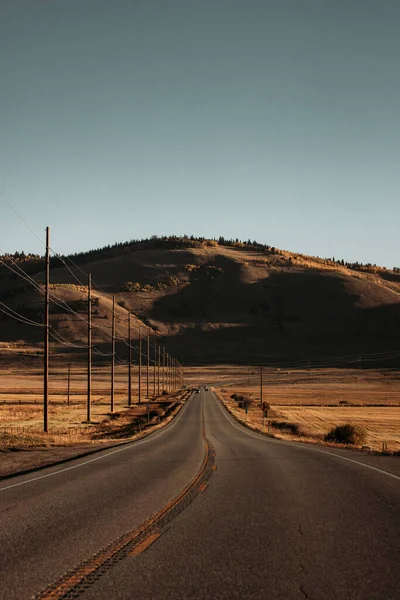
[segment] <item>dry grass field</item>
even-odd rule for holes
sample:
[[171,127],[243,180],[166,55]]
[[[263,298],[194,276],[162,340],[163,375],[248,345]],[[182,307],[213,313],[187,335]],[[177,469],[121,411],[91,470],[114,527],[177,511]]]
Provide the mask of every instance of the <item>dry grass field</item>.
[[[325,434],[333,427],[346,423],[350,423],[363,426],[367,431],[367,444],[375,450],[381,450],[384,443],[389,451],[400,452],[400,376],[399,372],[383,371],[326,369],[306,371],[263,370],[263,400],[272,406],[268,419],[263,419],[262,411],[259,407],[261,386],[260,370],[249,369],[246,374],[242,369],[242,377],[217,389],[231,411],[257,428],[270,427],[270,430],[281,437],[314,441],[322,441]],[[302,435],[298,436],[273,428],[273,421],[290,423],[297,426]],[[252,401],[247,414],[229,397],[234,393],[246,396]]]
[[87,424],[87,381],[86,370],[83,366],[71,365],[70,395],[68,399],[68,377],[66,368],[53,368],[50,373],[48,417],[49,431],[47,435],[43,433],[43,385],[41,368],[11,367],[0,372],[0,438],[3,434],[3,445],[25,447],[43,445],[62,445],[83,444],[116,441],[130,437],[139,431],[149,423],[156,425],[171,408],[174,403],[181,398],[182,394],[158,395],[158,380],[156,380],[156,394],[154,394],[154,372],[150,371],[149,384],[149,398],[146,397],[147,386],[146,369],[142,373],[142,403],[138,404],[137,369],[132,369],[132,407],[128,408],[128,370],[126,366],[117,366],[115,376],[114,409],[111,413],[110,378],[110,367],[94,367],[92,373],[91,422]]
[[[352,369],[323,369],[301,370],[265,369],[263,371],[263,400],[272,405],[335,405],[348,403],[358,405],[385,405],[400,406],[400,373],[395,371]],[[242,368],[240,378],[239,373],[235,380],[226,382],[223,387],[251,396],[258,401],[260,397],[260,369],[250,368],[246,369]]]
[[[400,451],[400,372],[357,369],[280,370],[264,368],[263,373],[263,400],[272,406],[270,421],[279,420],[297,424],[311,439],[320,439],[334,426],[347,422],[363,425],[368,430],[368,445],[380,450],[384,441],[390,450]],[[68,406],[67,363],[54,364],[50,372],[49,434],[54,443],[86,443],[90,440],[111,439],[114,425],[117,440],[121,431],[146,413],[147,407],[156,414],[162,407],[163,398],[157,395],[159,382],[156,378],[156,395],[154,395],[154,371],[150,368],[148,405],[146,401],[146,367],[142,372],[142,406],[138,406],[138,367],[132,367],[132,408],[128,410],[128,370],[126,365],[117,365],[115,376],[115,396],[114,415],[110,410],[110,369],[108,365],[94,367],[92,379],[92,424],[86,424],[86,368],[82,365],[71,364],[70,404]],[[11,366],[0,371],[0,432],[40,435],[43,428],[42,393],[42,372],[39,366]],[[226,400],[233,392],[250,397],[252,403],[247,418],[262,428],[263,417],[258,405],[260,397],[260,368],[230,365],[185,367],[185,384],[188,389],[205,383],[222,392]],[[244,411],[233,402],[231,408],[243,415]]]

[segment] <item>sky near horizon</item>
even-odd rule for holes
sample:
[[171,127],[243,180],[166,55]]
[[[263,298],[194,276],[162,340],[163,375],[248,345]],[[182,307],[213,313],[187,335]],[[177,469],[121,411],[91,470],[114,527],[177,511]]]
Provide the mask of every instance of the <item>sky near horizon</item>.
[[400,179],[400,76],[400,4],[399,0],[94,0],[0,0],[0,253],[19,251],[43,253],[43,246],[10,208],[5,197],[40,238],[47,224],[51,227],[52,248],[66,254],[151,235],[190,234],[201,236],[252,239],[295,252],[399,267]]

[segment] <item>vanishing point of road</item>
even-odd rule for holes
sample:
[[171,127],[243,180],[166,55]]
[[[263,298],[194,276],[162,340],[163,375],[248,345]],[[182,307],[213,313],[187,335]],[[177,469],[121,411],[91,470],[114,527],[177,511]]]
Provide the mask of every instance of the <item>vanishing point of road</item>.
[[85,600],[229,599],[392,600],[400,598],[400,467],[398,458],[373,456],[275,440],[241,427],[225,410],[211,391],[193,395],[173,421],[146,438],[67,463],[0,481],[0,600],[81,598]]

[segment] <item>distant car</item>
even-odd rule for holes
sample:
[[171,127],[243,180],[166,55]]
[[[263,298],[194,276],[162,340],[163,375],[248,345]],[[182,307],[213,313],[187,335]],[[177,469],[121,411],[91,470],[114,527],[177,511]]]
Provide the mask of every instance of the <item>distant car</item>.
[[195,393],[199,394],[200,392],[200,390],[198,389],[196,389]]

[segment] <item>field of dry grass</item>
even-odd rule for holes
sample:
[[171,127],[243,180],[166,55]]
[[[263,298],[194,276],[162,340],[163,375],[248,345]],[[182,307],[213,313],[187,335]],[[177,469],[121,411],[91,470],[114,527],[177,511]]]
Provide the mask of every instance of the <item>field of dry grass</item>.
[[[400,406],[400,373],[395,371],[352,369],[324,369],[300,370],[265,369],[263,371],[263,400],[274,406],[287,405],[336,405],[340,404]],[[228,374],[224,388],[247,395],[259,401],[260,397],[261,382],[260,369],[250,368],[246,369],[242,368],[240,373],[231,382]]]
[[[368,432],[368,444],[377,449],[385,442],[391,450],[400,450],[400,372],[357,369],[325,369],[301,370],[263,369],[263,400],[272,406],[271,420],[279,420],[295,423],[312,438],[320,439],[332,427],[349,421],[364,426]],[[50,374],[49,428],[52,439],[57,443],[87,442],[96,438],[96,431],[100,428],[104,433],[115,422],[121,430],[147,412],[147,404],[138,407],[137,368],[132,368],[132,393],[133,407],[128,411],[128,369],[121,365],[116,367],[114,416],[110,411],[110,367],[94,367],[92,381],[92,424],[86,424],[86,369],[81,365],[71,365],[70,406],[67,400],[67,367],[55,365]],[[40,368],[14,366],[0,371],[0,432],[36,435],[42,433],[43,423],[42,400],[42,373]],[[258,405],[260,397],[260,369],[231,365],[185,367],[185,385],[189,388],[206,384],[223,391],[222,395],[227,399],[233,392],[248,396],[252,401],[247,418],[261,428],[263,420],[261,411]],[[150,371],[149,408],[156,412],[162,405],[163,397],[154,396],[154,373]],[[146,369],[142,371],[142,400],[146,401]],[[232,401],[232,409],[243,413]]]
[[[322,407],[278,407],[272,407],[267,418],[263,417],[263,414],[257,403],[253,402],[248,409],[248,414],[242,409],[230,398],[228,394],[219,392],[219,395],[227,407],[239,420],[247,422],[250,426],[261,431],[268,431],[278,438],[299,441],[308,441],[314,443],[323,443],[324,436],[331,428],[346,423],[363,426],[367,432],[367,446],[376,451],[382,451],[383,448],[390,452],[400,452],[400,407]],[[285,424],[289,426],[295,425],[299,433],[292,433],[281,426]],[[328,445],[337,445],[329,442]],[[274,426],[276,422],[280,427]]]
[[[375,450],[381,450],[384,443],[390,451],[396,452],[400,451],[400,376],[399,372],[379,371],[326,369],[307,371],[281,371],[264,369],[263,374],[263,400],[272,406],[267,419],[265,419],[259,406],[261,391],[260,383],[261,379],[259,370],[253,375],[251,369],[246,376],[217,388],[229,409],[241,419],[246,418],[251,425],[258,429],[268,428],[279,437],[315,441],[322,441],[324,436],[331,428],[348,422],[364,427],[367,431],[367,444]],[[301,433],[301,437],[273,428],[273,421],[294,424]],[[229,397],[234,393],[246,396],[252,401],[247,414]]]
[[66,368],[56,367],[51,370],[50,377],[48,416],[49,432],[43,435],[43,386],[41,369],[22,367],[10,367],[0,372],[0,433],[3,437],[3,445],[35,446],[40,445],[66,445],[95,443],[115,441],[132,436],[150,423],[156,425],[171,408],[174,403],[181,398],[183,394],[158,395],[158,380],[154,391],[154,379],[152,371],[149,380],[149,397],[147,398],[146,371],[142,371],[142,403],[138,404],[137,370],[132,368],[132,407],[128,408],[128,371],[126,366],[116,366],[114,401],[114,409],[111,413],[110,378],[110,369],[106,367],[93,367],[92,383],[91,422],[87,424],[86,369],[78,365],[72,365],[71,370],[70,393],[68,399],[68,380]]

